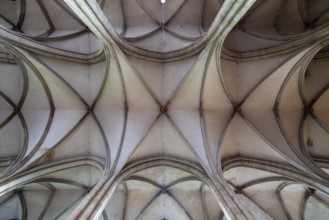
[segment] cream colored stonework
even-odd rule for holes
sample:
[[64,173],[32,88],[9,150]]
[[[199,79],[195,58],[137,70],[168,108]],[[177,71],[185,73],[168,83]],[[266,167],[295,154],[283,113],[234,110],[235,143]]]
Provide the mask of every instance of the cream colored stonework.
[[329,71],[329,2],[325,0],[93,0],[0,0],[0,220],[17,219],[27,220],[44,219],[160,220],[287,219],[329,219]]

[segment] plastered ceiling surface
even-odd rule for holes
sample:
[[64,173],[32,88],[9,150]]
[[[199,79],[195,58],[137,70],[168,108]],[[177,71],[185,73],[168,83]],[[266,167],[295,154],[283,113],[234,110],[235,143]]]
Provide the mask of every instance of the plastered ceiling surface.
[[327,144],[329,140],[329,76],[328,71],[329,3],[324,0],[117,0],[14,0],[0,0],[0,219],[156,219],[160,220],[187,219],[329,219],[329,152]]

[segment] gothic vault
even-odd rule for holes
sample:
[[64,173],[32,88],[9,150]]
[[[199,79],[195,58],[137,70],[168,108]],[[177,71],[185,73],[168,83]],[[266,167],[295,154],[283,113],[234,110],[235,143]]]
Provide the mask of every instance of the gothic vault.
[[329,219],[329,2],[325,0],[0,0],[0,220],[17,219],[24,220],[49,219],[154,220],[293,219]]

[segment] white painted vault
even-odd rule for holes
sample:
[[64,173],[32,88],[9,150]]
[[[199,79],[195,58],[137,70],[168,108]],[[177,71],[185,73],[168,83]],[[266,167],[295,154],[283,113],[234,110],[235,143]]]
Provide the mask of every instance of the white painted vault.
[[154,220],[293,219],[329,219],[329,1],[323,0],[0,0],[0,220],[17,219],[23,220],[48,219]]

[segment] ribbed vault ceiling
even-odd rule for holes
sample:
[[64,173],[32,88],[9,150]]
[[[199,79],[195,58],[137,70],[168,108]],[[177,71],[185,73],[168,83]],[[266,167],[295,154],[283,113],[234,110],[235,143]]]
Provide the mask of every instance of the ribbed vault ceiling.
[[329,3],[325,0],[165,0],[52,0],[0,0],[0,219],[205,219],[329,219],[329,152],[327,146],[329,139],[329,116],[328,33]]

